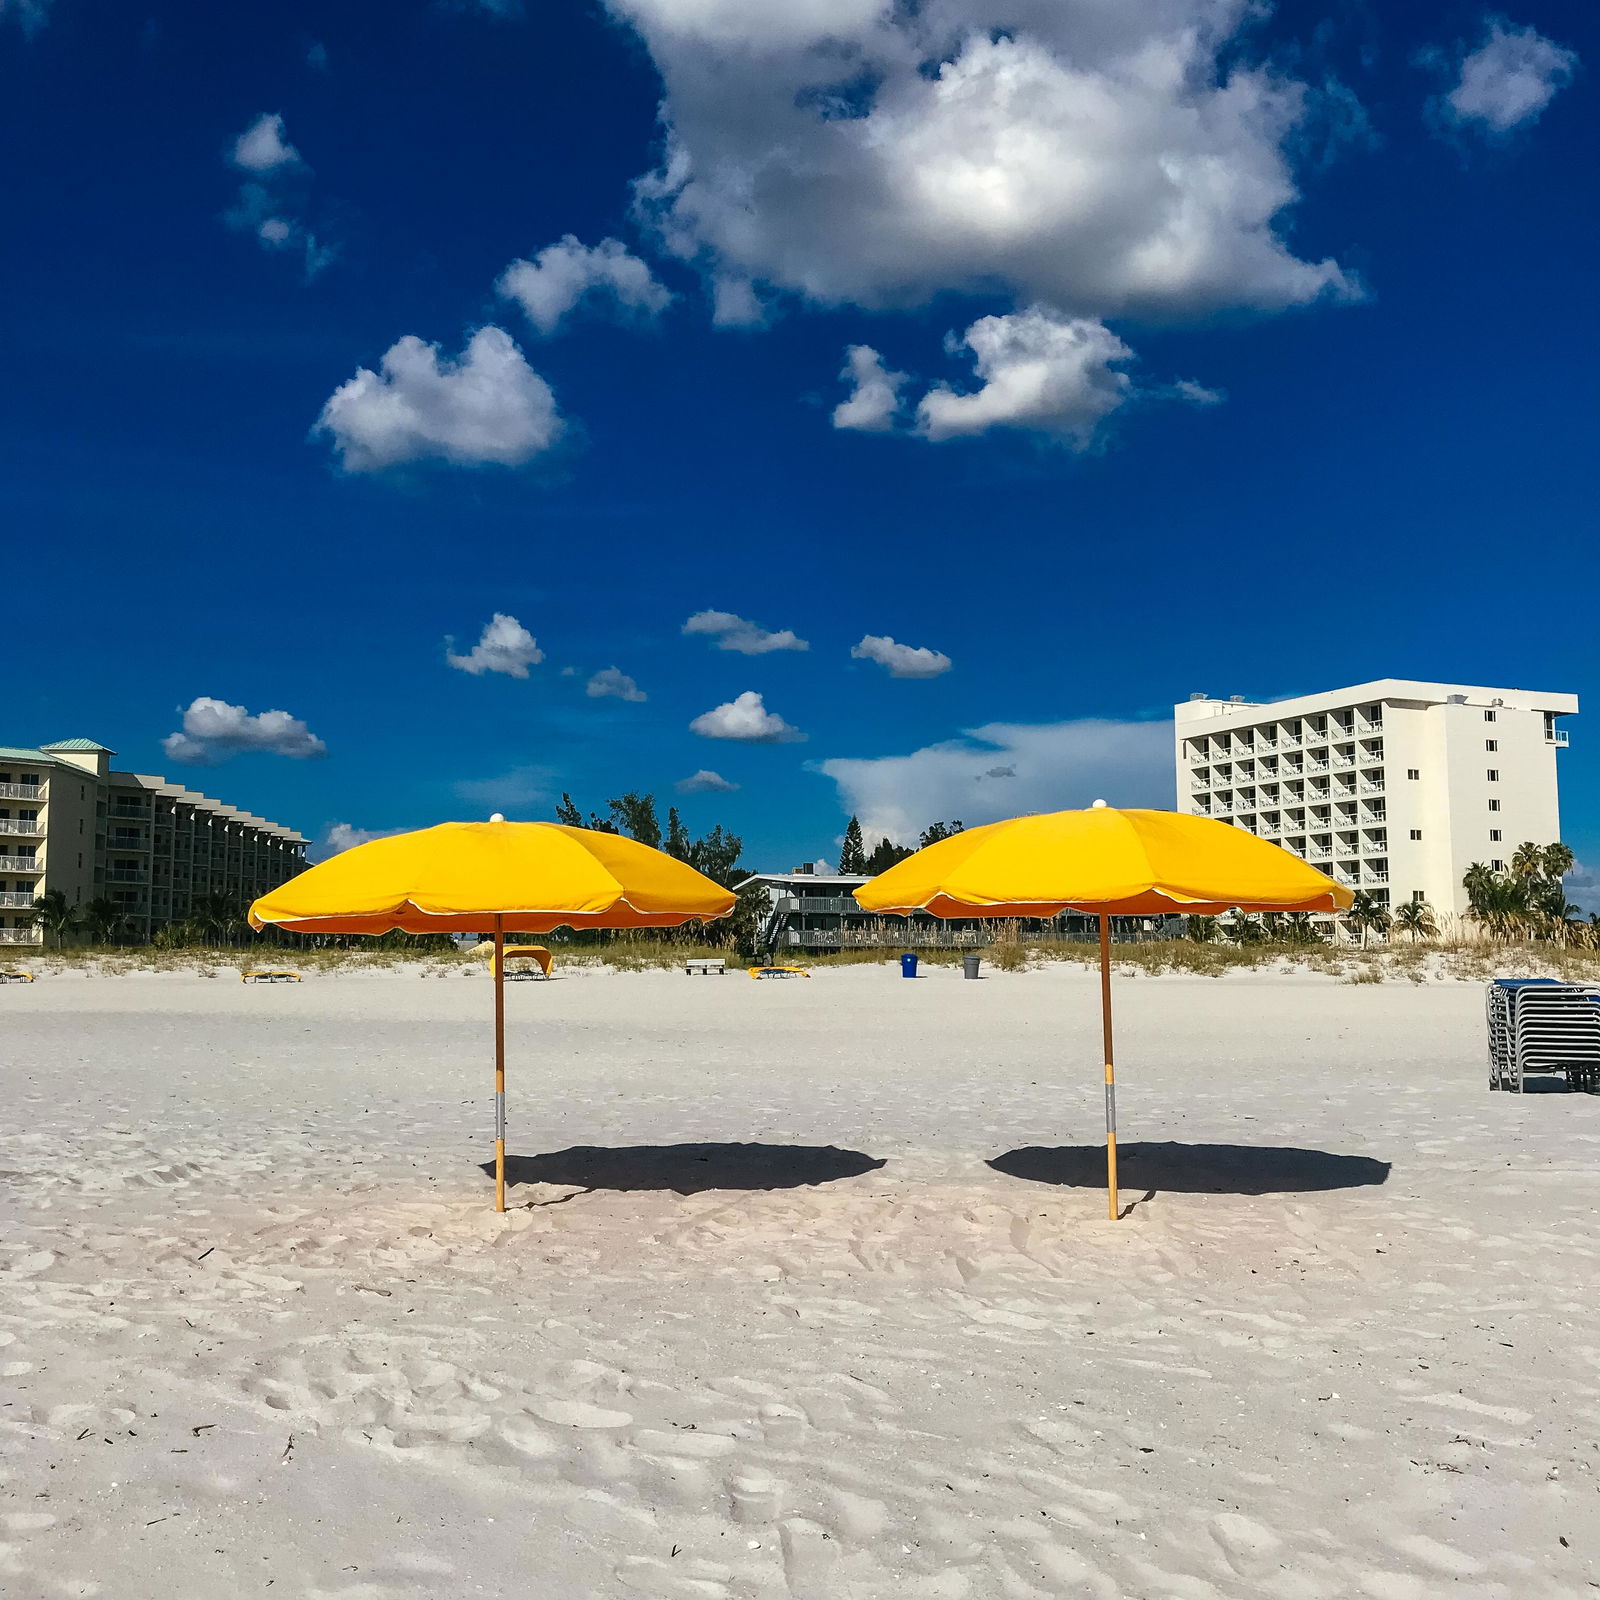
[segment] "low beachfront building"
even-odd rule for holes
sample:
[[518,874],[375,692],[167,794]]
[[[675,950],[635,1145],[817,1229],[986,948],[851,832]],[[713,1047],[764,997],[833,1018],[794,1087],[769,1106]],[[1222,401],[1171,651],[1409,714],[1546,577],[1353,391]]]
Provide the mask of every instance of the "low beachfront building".
[[1576,695],[1408,680],[1378,680],[1343,689],[1266,703],[1196,694],[1174,708],[1177,810],[1220,818],[1285,847],[1386,906],[1421,900],[1438,912],[1459,915],[1468,909],[1462,878],[1475,862],[1503,869],[1520,843],[1550,844],[1560,840],[1557,758],[1569,739],[1557,720],[1578,711]]
[[72,907],[103,899],[118,907],[118,937],[141,941],[168,924],[184,921],[202,897],[222,897],[242,905],[304,870],[307,840],[299,833],[156,776],[111,770],[112,751],[89,739],[74,738],[34,748],[0,746],[0,945],[33,945],[43,938],[30,913],[37,898],[58,889]]

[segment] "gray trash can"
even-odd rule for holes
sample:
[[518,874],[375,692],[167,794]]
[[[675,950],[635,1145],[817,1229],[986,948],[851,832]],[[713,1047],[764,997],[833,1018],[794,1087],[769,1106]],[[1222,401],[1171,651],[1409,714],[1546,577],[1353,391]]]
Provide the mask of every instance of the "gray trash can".
[[979,973],[981,957],[975,953],[965,953],[963,957],[964,978],[969,979],[975,979],[979,977]]

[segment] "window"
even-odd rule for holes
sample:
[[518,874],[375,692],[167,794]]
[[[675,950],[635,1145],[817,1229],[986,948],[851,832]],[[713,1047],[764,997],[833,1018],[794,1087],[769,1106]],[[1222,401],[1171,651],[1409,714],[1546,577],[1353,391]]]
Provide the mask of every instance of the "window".
[[1503,831],[1497,827],[1489,831],[1489,838],[1491,842],[1501,842],[1503,837]]
[[1420,779],[1420,769],[1407,769],[1407,778],[1414,781]]
[[1488,809],[1492,812],[1499,812],[1501,808],[1499,798],[1491,798],[1488,802]]
[[1496,858],[1491,860],[1491,868],[1496,872],[1503,872],[1505,869],[1505,862],[1500,859]]
[[1487,769],[1486,774],[1487,781],[1492,783],[1498,781],[1499,777],[1498,769]]
[[1413,903],[1423,903],[1425,899],[1425,891],[1419,889],[1412,891],[1411,898]]
[[1491,739],[1485,741],[1485,750],[1488,752],[1496,752],[1498,748],[1498,744],[1497,740]]
[[1412,829],[1410,832],[1410,838],[1415,841],[1423,839],[1422,829]]
[[1497,721],[1497,713],[1493,710],[1485,710],[1483,714],[1484,721],[1491,723]]

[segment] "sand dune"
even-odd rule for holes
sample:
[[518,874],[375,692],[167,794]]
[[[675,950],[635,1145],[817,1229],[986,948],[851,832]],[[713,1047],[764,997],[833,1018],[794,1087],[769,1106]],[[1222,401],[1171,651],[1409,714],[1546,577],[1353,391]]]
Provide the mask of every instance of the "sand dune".
[[1486,1092],[1477,987],[1350,986],[1319,978],[1139,979],[1120,985],[1126,1221],[1105,1220],[1100,1183],[1097,1014],[1090,975],[1066,968],[968,983],[942,970],[914,983],[862,967],[786,985],[591,974],[513,989],[510,1215],[488,1209],[487,981],[327,976],[272,990],[195,977],[53,978],[0,992],[0,1593],[198,1600],[268,1592],[320,1600],[479,1595],[717,1600],[1212,1600],[1216,1597],[1529,1600],[1593,1594],[1600,1545],[1599,1100]]

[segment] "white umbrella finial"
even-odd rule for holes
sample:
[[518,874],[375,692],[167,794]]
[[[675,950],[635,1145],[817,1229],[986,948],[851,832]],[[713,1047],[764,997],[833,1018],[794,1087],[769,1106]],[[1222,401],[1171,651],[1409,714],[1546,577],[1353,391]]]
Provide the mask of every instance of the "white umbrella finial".
[[502,823],[506,820],[503,814],[497,812],[492,814],[489,820],[492,823]]
[[1092,809],[1103,809],[1107,808],[1107,802],[1103,799],[1097,799],[1093,802]]

